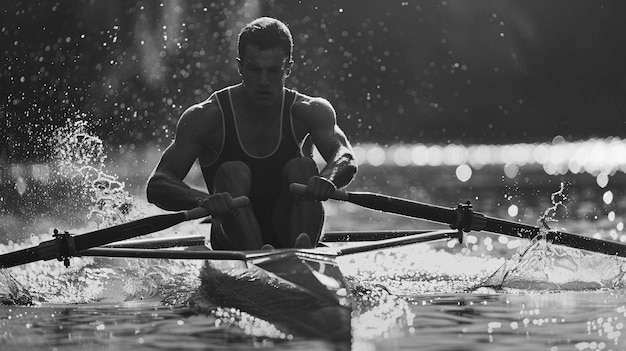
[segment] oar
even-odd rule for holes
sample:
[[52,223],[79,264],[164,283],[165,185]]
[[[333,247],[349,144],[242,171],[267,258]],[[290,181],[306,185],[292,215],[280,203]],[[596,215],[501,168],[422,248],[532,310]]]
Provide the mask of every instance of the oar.
[[[331,198],[337,200],[349,202],[367,208],[447,224],[456,229],[468,232],[472,230],[496,233],[518,238],[533,239],[543,233],[546,240],[558,245],[610,255],[626,257],[626,244],[552,230],[542,232],[539,227],[521,223],[490,217],[473,211],[470,204],[462,204],[457,208],[447,208],[381,194],[365,192],[348,192],[337,189]],[[296,195],[305,195],[306,186],[299,184],[292,184],[289,189]]]
[[[394,238],[405,237],[420,234],[430,233],[434,230],[421,229],[417,230],[384,230],[362,231],[330,231],[324,233],[321,240],[325,243],[348,242],[377,241]],[[206,239],[204,235],[177,236],[172,237],[152,238],[129,240],[105,245],[101,248],[110,248],[114,249],[118,248],[141,249],[162,249],[176,247],[183,247],[204,245]],[[85,256],[84,252],[80,255]]]
[[[169,228],[184,221],[201,218],[211,214],[204,208],[200,207],[176,213],[157,215],[145,218],[79,235],[63,234],[55,232],[54,239],[43,242],[36,246],[0,255],[0,267],[6,268],[41,260],[49,260],[55,258],[59,260],[64,260],[67,266],[69,262],[69,258],[75,256],[77,252],[95,247],[152,233]],[[237,208],[245,206],[250,202],[246,196],[233,199]]]
[[[331,234],[331,240],[335,239],[352,242],[369,241],[369,243],[352,246],[332,247],[319,247],[315,249],[295,248],[268,250],[245,251],[209,250],[195,250],[189,251],[173,249],[156,249],[149,244],[153,243],[157,245],[173,243],[177,238],[170,238],[166,241],[147,239],[121,243],[119,244],[134,244],[127,246],[110,245],[79,251],[76,256],[121,257],[130,258],[190,259],[213,260],[235,260],[242,261],[255,260],[294,251],[331,257],[360,253],[416,243],[430,242],[458,238],[459,234],[457,230],[446,229],[448,230],[422,231],[377,232],[380,236],[376,236],[376,232],[358,232],[326,233],[325,235]],[[344,235],[353,235],[357,233],[356,240],[351,236],[348,238]],[[196,237],[190,237],[195,242]],[[139,247],[134,247],[136,243]]]
[[246,261],[246,254],[242,251],[213,250],[193,251],[189,251],[170,249],[148,249],[126,248],[118,248],[98,247],[80,251],[75,255],[80,256],[120,257],[131,258],[148,258],[171,259],[191,259],[214,260],[229,260]]

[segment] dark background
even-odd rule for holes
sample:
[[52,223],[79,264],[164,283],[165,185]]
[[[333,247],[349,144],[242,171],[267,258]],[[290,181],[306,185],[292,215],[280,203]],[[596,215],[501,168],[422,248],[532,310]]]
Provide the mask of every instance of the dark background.
[[340,124],[354,142],[407,143],[505,143],[550,141],[556,134],[572,140],[611,136],[626,137],[626,20],[626,1],[470,1],[313,1],[163,1],[81,1],[3,1],[0,7],[0,49],[3,57],[0,66],[0,159],[15,161],[42,159],[49,153],[46,144],[52,129],[74,119],[89,119],[96,135],[121,152],[148,145],[165,146],[171,140],[177,118],[185,108],[208,97],[211,91],[239,81],[235,64],[237,35],[242,26],[254,18],[266,14],[286,21],[295,38],[294,60],[296,65],[287,85],[303,92],[328,98],[337,110]]

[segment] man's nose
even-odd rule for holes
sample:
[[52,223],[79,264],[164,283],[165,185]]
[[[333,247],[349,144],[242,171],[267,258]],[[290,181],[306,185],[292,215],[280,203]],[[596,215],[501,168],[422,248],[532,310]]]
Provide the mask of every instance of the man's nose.
[[269,80],[268,73],[266,70],[262,70],[259,77],[259,82],[258,80],[259,85],[263,85],[264,86],[269,84]]

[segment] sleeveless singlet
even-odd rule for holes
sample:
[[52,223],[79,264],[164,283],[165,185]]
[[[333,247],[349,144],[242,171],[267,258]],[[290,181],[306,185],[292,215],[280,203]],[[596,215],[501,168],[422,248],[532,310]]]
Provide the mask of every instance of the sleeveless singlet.
[[207,177],[207,186],[212,193],[214,192],[214,177],[217,170],[225,161],[243,161],[251,170],[251,190],[249,197],[263,236],[263,243],[280,244],[275,232],[272,222],[272,213],[283,185],[282,178],[283,169],[287,162],[293,158],[302,156],[300,144],[297,140],[293,127],[291,109],[296,99],[297,92],[287,89],[283,89],[283,99],[281,111],[280,139],[274,151],[265,156],[253,156],[246,151],[241,142],[235,119],[230,89],[226,88],[215,93],[219,107],[222,113],[224,133],[222,147],[217,158],[212,164],[202,167],[203,172]]

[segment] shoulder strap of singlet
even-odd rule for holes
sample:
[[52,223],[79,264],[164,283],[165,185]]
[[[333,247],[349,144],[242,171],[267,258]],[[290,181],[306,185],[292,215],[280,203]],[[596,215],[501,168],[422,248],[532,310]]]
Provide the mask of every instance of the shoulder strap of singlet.
[[292,108],[295,102],[297,97],[297,93],[296,91],[285,88],[285,95],[283,109],[283,133],[287,133],[291,135],[291,138],[298,147],[300,143],[295,132],[293,123]]
[[236,146],[240,147],[238,140],[231,100],[229,92],[229,88],[226,88],[216,92],[217,101],[221,111],[223,119],[224,137],[222,151],[226,149],[234,150],[231,148],[236,145]]

